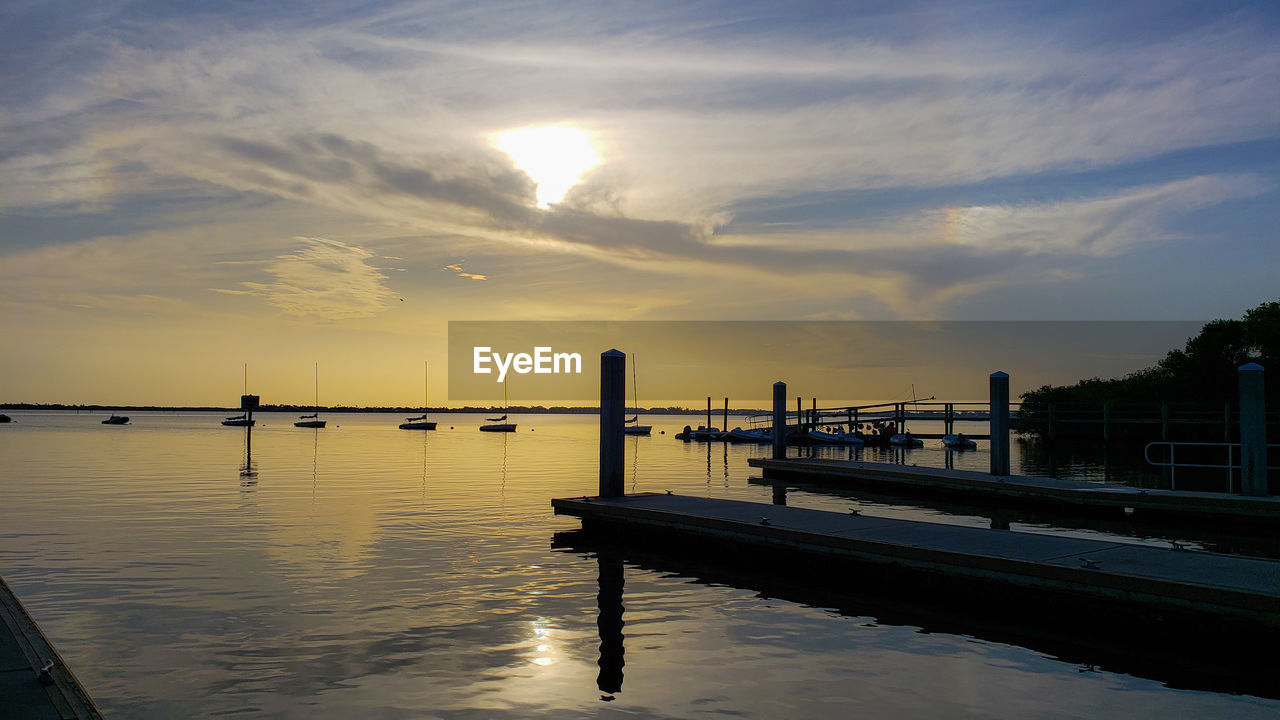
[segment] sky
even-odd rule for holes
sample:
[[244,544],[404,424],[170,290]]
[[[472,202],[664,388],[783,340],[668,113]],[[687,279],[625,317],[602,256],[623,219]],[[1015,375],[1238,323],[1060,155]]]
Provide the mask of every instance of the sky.
[[[319,362],[320,401],[327,404],[418,405],[428,361],[432,404],[445,404],[448,322],[478,320],[1200,320],[1234,316],[1280,294],[1280,7],[1272,2],[868,2],[864,3],[646,2],[32,2],[9,0],[0,14],[0,402],[234,405],[244,380],[268,402],[310,402]],[[532,137],[541,157],[512,155]]]

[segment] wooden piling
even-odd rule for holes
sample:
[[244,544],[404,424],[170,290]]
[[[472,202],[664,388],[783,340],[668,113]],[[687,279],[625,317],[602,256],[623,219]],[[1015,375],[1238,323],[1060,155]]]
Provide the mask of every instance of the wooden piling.
[[607,498],[621,497],[625,494],[624,473],[625,383],[626,356],[615,348],[601,354],[600,440],[600,463],[599,496]]
[[989,384],[991,463],[991,475],[1002,477],[1010,475],[1009,414],[1009,375],[1001,370],[990,374]]
[[728,419],[729,407],[729,398],[725,396],[724,401],[723,416],[723,421],[721,430],[727,432],[729,429]]
[[786,383],[778,380],[773,387],[773,404],[772,455],[774,459],[786,459]]
[[1267,468],[1267,454],[1265,428],[1264,369],[1256,363],[1248,363],[1238,368],[1238,379],[1240,402],[1241,484],[1242,495],[1258,497],[1268,495]]
[[708,396],[706,406],[706,427],[709,431],[712,427],[712,400],[711,396]]

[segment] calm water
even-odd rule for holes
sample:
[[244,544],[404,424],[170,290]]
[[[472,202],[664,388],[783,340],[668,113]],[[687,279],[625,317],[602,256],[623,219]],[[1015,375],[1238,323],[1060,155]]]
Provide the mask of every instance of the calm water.
[[[840,612],[644,564],[624,566],[625,661],[620,692],[602,693],[597,598],[601,565],[591,553],[551,549],[553,534],[578,527],[577,520],[551,515],[550,497],[595,494],[598,420],[593,416],[516,416],[518,434],[480,434],[476,416],[445,415],[437,433],[399,431],[392,415],[328,415],[328,429],[293,429],[287,416],[263,415],[251,439],[256,478],[243,478],[245,432],[217,425],[217,415],[132,413],[132,426],[102,426],[98,415],[12,413],[19,422],[0,428],[0,569],[110,718],[165,718],[237,715],[280,718],[563,717],[953,717],[1277,717],[1280,701],[1171,688],[1076,657],[1069,663],[1030,647],[882,621],[850,600]],[[768,502],[773,488],[752,480],[746,460],[764,447],[681,444],[670,435],[697,417],[655,417],[653,437],[627,439],[629,488]],[[856,495],[791,490],[790,505],[986,526],[991,519],[942,507],[918,508]],[[1013,530],[1105,535],[1108,529],[1055,528],[1045,523],[1012,523]],[[943,465],[946,453],[926,448],[898,460]],[[956,466],[985,469],[989,457],[981,451],[954,458]],[[1083,462],[1069,474],[1096,476],[1108,472]],[[1170,539],[1125,533],[1125,541],[1162,543]]]

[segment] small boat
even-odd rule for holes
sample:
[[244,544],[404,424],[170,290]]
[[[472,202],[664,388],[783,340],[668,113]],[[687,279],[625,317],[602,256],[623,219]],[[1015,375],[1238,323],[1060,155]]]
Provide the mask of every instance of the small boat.
[[888,441],[889,445],[895,447],[914,448],[923,447],[923,441],[915,437],[909,433],[898,433],[891,436]]
[[436,430],[438,422],[434,421],[427,421],[425,412],[422,416],[407,418],[405,422],[398,425],[399,429],[414,430]]
[[[640,435],[647,436],[651,434],[652,426],[638,424],[638,414],[630,418],[625,420],[623,432],[628,435]],[[636,376],[636,371],[635,354],[633,353],[631,359],[632,359],[633,379],[633,400],[638,411],[638,386]]]
[[424,399],[423,414],[416,417],[407,418],[406,421],[398,425],[398,429],[413,430],[436,430],[438,422],[432,421],[428,421],[426,412],[427,406],[428,391],[427,374],[427,365],[424,360]]
[[710,441],[723,439],[724,434],[718,428],[702,426],[701,425],[695,430],[686,425],[683,431],[676,433],[675,438],[684,441]]
[[314,413],[316,414],[299,416],[300,420],[294,423],[295,427],[306,428],[326,428],[326,421],[318,419],[318,413]]
[[0,413],[0,423],[9,423],[13,421],[7,414]]
[[129,423],[129,418],[126,416],[118,416],[113,413],[108,419],[102,421],[101,424],[108,425],[124,425]]
[[770,430],[766,429],[755,429],[745,430],[739,427],[736,427],[731,430],[723,434],[723,440],[727,442],[736,443],[744,443],[767,444],[772,443],[772,434]]
[[[508,415],[505,411],[502,416],[497,418],[485,418],[488,424],[480,426],[479,430],[483,432],[515,432],[517,425],[514,423],[506,423]],[[507,387],[504,380],[504,398],[505,406],[509,409],[509,399],[507,396]]]
[[[236,416],[231,416],[224,419],[221,423],[223,426],[238,427],[254,427],[255,421],[249,418],[248,413]],[[242,397],[242,410],[244,407],[244,398],[248,397],[247,388],[247,362],[244,366],[244,387]]]
[[961,433],[959,434],[953,434],[943,435],[942,442],[946,448],[956,450],[971,450],[976,449],[978,443]]
[[847,446],[860,447],[865,446],[865,439],[858,433],[853,433],[840,431],[836,432],[825,432],[817,430],[809,430],[807,436],[811,442],[822,444],[843,445]]
[[318,419],[318,361],[315,367],[315,403],[314,407],[315,411],[313,414],[300,416],[300,420],[294,423],[295,427],[306,428],[326,428],[326,421]]

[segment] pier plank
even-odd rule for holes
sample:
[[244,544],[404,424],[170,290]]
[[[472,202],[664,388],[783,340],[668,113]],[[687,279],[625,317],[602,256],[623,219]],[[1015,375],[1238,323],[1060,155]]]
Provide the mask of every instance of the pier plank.
[[643,527],[647,532],[710,537],[746,550],[756,546],[799,556],[839,556],[851,561],[884,564],[937,575],[963,577],[1015,587],[1088,596],[1140,607],[1173,609],[1198,615],[1227,617],[1280,630],[1280,561],[1239,556],[1132,545],[1108,541],[947,525],[737,501],[654,494],[640,494],[616,498],[553,499],[554,512],[583,518],[584,528],[600,523]]
[[[102,720],[102,716],[87,693],[6,583],[0,577],[0,701],[0,720]],[[51,683],[43,684],[38,681],[37,674],[42,664],[52,660]]]
[[1020,504],[1038,504],[1060,509],[1098,509],[1119,512],[1128,510],[1139,515],[1150,513],[1200,516],[1225,520],[1278,521],[1270,527],[1280,533],[1280,497],[1251,497],[1224,493],[1138,488],[1128,485],[1095,483],[1083,480],[1012,475],[1000,477],[981,472],[857,461],[791,458],[785,459],[751,458],[748,465],[762,469],[765,478],[798,478],[852,486],[876,486],[914,493],[963,496],[972,500],[985,499]]

